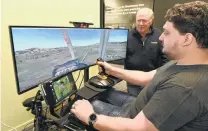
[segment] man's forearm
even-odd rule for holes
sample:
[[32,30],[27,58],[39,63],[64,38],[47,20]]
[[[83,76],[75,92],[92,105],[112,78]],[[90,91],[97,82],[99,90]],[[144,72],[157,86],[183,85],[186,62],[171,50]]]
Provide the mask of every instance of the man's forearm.
[[114,68],[113,71],[110,72],[110,74],[114,76],[122,79],[132,84],[137,85],[146,86],[149,82],[150,81],[151,81],[153,77],[156,72],[156,70],[149,72],[138,71],[126,70],[119,68]]
[[[102,115],[98,115],[97,117],[97,121],[95,122],[94,127],[100,131],[138,131],[139,127],[138,128],[138,123],[137,123],[132,119],[123,118],[119,117],[111,117]],[[141,131],[144,129],[140,129]]]

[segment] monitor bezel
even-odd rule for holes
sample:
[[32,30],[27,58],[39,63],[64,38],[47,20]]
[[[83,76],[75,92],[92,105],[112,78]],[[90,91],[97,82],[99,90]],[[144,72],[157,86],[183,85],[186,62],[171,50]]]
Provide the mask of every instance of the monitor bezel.
[[[43,81],[39,82],[39,84],[31,85],[33,86],[28,86],[28,88],[24,90],[21,91],[20,89],[19,82],[17,67],[16,62],[15,54],[14,43],[13,39],[12,28],[66,28],[83,29],[80,27],[75,27],[59,26],[32,26],[26,25],[28,26],[20,25],[11,25],[7,26],[9,27],[10,47],[11,46],[12,57],[13,61],[12,60],[14,67],[13,65],[15,77],[15,81],[18,95],[20,95],[33,89],[37,88],[40,84],[45,82],[46,81],[54,80],[58,77],[52,77]],[[63,75],[57,76],[59,77],[57,78],[62,77],[76,71],[85,69],[90,67],[96,65],[96,61],[95,63],[91,65],[87,65],[87,66],[82,68],[73,70],[66,73],[61,74]],[[108,28],[98,28],[92,27],[94,28],[83,28],[86,29],[109,29],[113,30],[115,29]],[[123,58],[119,59],[113,60],[109,60],[106,62],[111,62],[116,61],[123,60],[126,58]],[[129,33],[129,29],[117,28],[116,29],[123,30],[127,30],[127,36]],[[127,43],[128,45],[128,35],[127,37]],[[126,44],[126,49],[127,47],[127,46]],[[127,55],[127,52],[126,53]]]

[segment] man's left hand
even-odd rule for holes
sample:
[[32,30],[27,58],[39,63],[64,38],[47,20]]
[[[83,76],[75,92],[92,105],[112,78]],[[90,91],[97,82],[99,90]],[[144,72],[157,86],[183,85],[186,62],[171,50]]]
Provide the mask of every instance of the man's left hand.
[[89,117],[92,113],[94,113],[93,107],[92,106],[89,102],[89,101],[82,99],[84,100],[79,100],[77,101],[72,105],[71,112],[76,115],[76,117],[80,120],[84,122],[88,125],[88,121]]

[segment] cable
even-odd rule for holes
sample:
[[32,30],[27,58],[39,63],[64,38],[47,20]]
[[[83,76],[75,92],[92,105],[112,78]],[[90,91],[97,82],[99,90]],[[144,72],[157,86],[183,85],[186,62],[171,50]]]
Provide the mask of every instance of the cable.
[[48,106],[47,108],[46,106],[45,113],[45,119],[47,116]]
[[[25,131],[26,127],[30,124],[33,124],[33,121],[25,125],[24,129],[21,131]],[[32,127],[32,129],[33,129],[33,128]]]
[[2,121],[1,124],[3,124],[3,125],[16,131],[17,131],[17,129],[4,123]]
[[74,83],[76,83],[80,76],[81,70],[79,70],[79,73],[77,78]]
[[[82,70],[79,70],[79,72],[78,76],[74,82],[73,83],[75,86],[80,76]],[[82,79],[78,89],[81,87],[81,83],[83,82],[84,76],[82,73]]]
[[80,83],[79,88],[79,90],[84,79],[84,74]]

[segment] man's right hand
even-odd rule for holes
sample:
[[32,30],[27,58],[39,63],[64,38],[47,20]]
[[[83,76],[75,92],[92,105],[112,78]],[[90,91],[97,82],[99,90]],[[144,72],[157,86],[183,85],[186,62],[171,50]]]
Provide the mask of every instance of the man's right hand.
[[[97,64],[103,66],[105,69],[105,73],[109,75],[114,75],[112,74],[115,67],[113,67],[113,66],[106,62],[98,61]],[[99,67],[99,72],[103,71],[102,70],[100,66]]]

